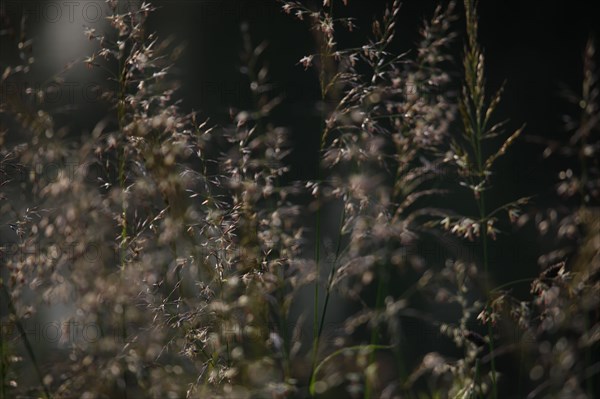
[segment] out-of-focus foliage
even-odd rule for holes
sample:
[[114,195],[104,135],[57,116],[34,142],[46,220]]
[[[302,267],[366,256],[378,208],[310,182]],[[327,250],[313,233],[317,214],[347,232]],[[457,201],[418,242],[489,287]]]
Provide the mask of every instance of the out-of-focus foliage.
[[[598,83],[593,40],[587,45],[583,90],[573,98],[582,112],[568,121],[564,155],[574,157],[576,165],[561,172],[556,194],[566,198],[564,207],[539,210],[524,198],[487,210],[486,199],[493,195],[497,160],[517,144],[521,129],[505,135],[495,116],[502,92],[487,97],[483,51],[478,41],[476,4],[465,0],[466,36],[461,69],[450,49],[460,38],[455,24],[461,20],[454,2],[438,7],[423,25],[413,52],[397,54],[394,49],[400,1],[393,1],[373,23],[367,35],[356,33],[355,19],[346,15],[347,0],[326,0],[316,5],[281,0],[282,12],[308,25],[315,38],[315,52],[298,60],[303,69],[317,71],[321,97],[314,100],[322,117],[317,178],[289,183],[287,155],[292,150],[287,129],[274,123],[270,114],[283,101],[269,80],[264,43],[254,46],[246,26],[242,26],[242,60],[253,105],[247,109],[232,108],[230,125],[219,126],[195,113],[182,112],[171,72],[181,48],[146,31],[146,17],[156,9],[150,4],[108,1],[110,29],[104,33],[87,26],[82,33],[97,45],[97,51],[66,67],[84,66],[106,78],[96,107],[106,113],[91,132],[72,135],[56,120],[57,111],[44,102],[46,88],[25,87],[33,64],[26,23],[13,27],[18,64],[2,65],[1,84],[24,89],[2,97],[0,143],[0,221],[13,237],[0,248],[0,398],[293,398],[300,397],[361,398],[593,398],[598,389],[600,325],[600,259]],[[556,245],[540,257],[541,272],[530,277],[531,295],[520,299],[511,290],[519,281],[493,287],[487,252],[498,235],[529,227]],[[444,199],[467,190],[471,212],[452,208]],[[458,257],[451,249],[474,242],[476,251]],[[421,250],[431,243],[444,250],[434,258]],[[332,296],[348,305],[344,311],[332,310]],[[421,345],[442,342],[434,351]],[[543,155],[550,156],[557,147],[548,146]]]

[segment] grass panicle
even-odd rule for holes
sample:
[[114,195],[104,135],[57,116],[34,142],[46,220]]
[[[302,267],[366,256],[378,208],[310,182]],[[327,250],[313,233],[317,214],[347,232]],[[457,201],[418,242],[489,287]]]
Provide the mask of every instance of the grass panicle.
[[[505,158],[521,145],[524,126],[508,132],[511,121],[499,115],[504,86],[490,95],[476,1],[464,0],[464,10],[453,1],[438,5],[422,24],[412,49],[401,49],[403,10],[399,1],[390,1],[365,27],[354,0],[327,0],[322,2],[278,1],[283,15],[312,32],[312,54],[299,54],[295,74],[315,81],[315,95],[301,126],[314,136],[315,161],[308,176],[292,178],[297,119],[285,117],[286,89],[271,81],[269,41],[257,41],[249,24],[241,25],[240,69],[247,96],[223,118],[184,108],[176,72],[183,46],[149,31],[148,17],[162,11],[151,4],[108,0],[106,29],[85,26],[82,33],[96,47],[61,70],[43,77],[51,86],[30,85],[39,78],[26,21],[14,25],[4,13],[1,41],[12,46],[0,65],[0,292],[0,399],[33,397],[58,398],[439,398],[597,398],[600,291],[598,75],[594,40],[585,46],[582,89],[566,95],[578,113],[566,117],[563,143],[538,137],[541,158],[561,161],[554,186],[541,194],[552,200],[535,204],[539,196],[524,196],[499,205],[496,196]],[[62,104],[48,100],[66,77],[83,72],[102,78],[89,130],[62,116]],[[540,247],[519,278],[508,282],[491,256],[503,240],[519,241],[520,234],[530,234]],[[458,57],[454,48],[463,41],[465,47]]]

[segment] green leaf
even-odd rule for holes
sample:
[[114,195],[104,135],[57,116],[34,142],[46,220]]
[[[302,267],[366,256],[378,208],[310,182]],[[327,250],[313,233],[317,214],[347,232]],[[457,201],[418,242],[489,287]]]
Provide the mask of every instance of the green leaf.
[[319,371],[325,363],[334,358],[342,354],[354,351],[358,351],[362,350],[369,351],[380,349],[388,349],[393,347],[389,345],[375,345],[371,344],[369,345],[358,345],[340,349],[331,354],[325,358],[314,368],[311,378],[309,387],[309,391],[311,395],[315,395],[315,389],[316,377]]

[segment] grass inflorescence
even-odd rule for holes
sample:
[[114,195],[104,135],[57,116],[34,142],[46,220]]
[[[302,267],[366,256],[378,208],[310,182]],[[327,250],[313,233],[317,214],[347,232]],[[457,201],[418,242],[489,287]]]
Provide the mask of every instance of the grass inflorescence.
[[[17,398],[419,398],[595,398],[598,392],[600,325],[599,93],[594,39],[585,46],[583,89],[568,95],[580,113],[567,118],[565,144],[545,143],[543,157],[564,157],[565,168],[550,192],[562,205],[544,208],[526,195],[498,205],[493,199],[502,158],[519,144],[524,126],[510,132],[500,110],[502,87],[489,96],[484,51],[478,36],[479,17],[475,0],[439,5],[421,27],[414,49],[398,52],[400,1],[391,1],[365,30],[348,11],[354,0],[328,0],[316,3],[280,0],[281,12],[313,32],[315,52],[299,58],[300,73],[314,71],[320,94],[314,100],[319,119],[317,161],[307,179],[291,180],[289,155],[295,150],[289,128],[272,115],[285,99],[269,79],[267,42],[255,45],[247,24],[242,25],[240,61],[250,100],[245,106],[231,104],[229,123],[220,124],[182,108],[173,72],[182,48],[147,31],[147,17],[158,10],[153,5],[108,0],[109,24],[106,33],[87,26],[82,32],[98,49],[70,64],[104,76],[97,107],[104,115],[91,130],[71,134],[42,87],[3,97],[0,106],[0,220],[10,234],[3,234],[0,263],[0,399]],[[527,230],[552,246],[539,254],[539,271],[517,280],[505,282],[490,257],[498,238]],[[26,20],[14,27],[16,62],[2,59],[1,84],[25,83],[34,63]],[[466,199],[464,206],[454,206],[448,198]],[[58,85],[63,81],[60,74],[49,78]]]

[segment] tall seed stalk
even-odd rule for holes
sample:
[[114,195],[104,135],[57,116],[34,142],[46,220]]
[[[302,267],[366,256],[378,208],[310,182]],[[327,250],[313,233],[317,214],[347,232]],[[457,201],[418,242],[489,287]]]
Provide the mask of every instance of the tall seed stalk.
[[[316,198],[315,235],[314,247],[315,275],[313,319],[313,345],[312,352],[311,371],[309,375],[309,387],[313,386],[317,364],[320,337],[322,333],[322,325],[325,319],[326,315],[329,293],[325,302],[321,317],[319,320],[319,310],[320,312],[319,300],[320,266],[321,236],[321,212],[322,204],[319,202],[321,198],[320,194],[323,175],[322,177],[321,163],[327,131],[327,127],[325,123],[326,111],[324,106],[327,96],[328,89],[335,78],[328,82],[327,73],[327,64],[332,56],[333,44],[332,36],[330,36],[331,40],[327,40],[325,31],[323,36],[319,37],[320,41],[319,64],[319,79],[321,100],[323,104],[321,119],[321,133],[319,149],[316,166],[316,176],[317,190],[315,194]],[[329,10],[324,12],[322,18],[326,21],[333,18],[333,1],[330,1],[328,5],[324,4]]]
[[[466,185],[471,189],[477,205],[479,218],[477,222],[482,250],[482,262],[486,280],[485,285],[487,300],[486,309],[491,299],[489,285],[488,235],[494,237],[495,231],[492,216],[499,211],[487,212],[485,193],[489,188],[489,178],[492,174],[491,168],[496,159],[504,154],[508,148],[521,133],[522,127],[508,137],[496,152],[488,157],[485,156],[484,142],[498,135],[502,124],[490,125],[491,118],[501,98],[502,88],[490,99],[486,98],[484,56],[478,41],[478,27],[477,0],[465,0],[467,42],[465,46],[463,64],[465,77],[459,107],[462,119],[466,144],[461,151],[464,161],[463,166],[469,179]],[[491,368],[492,398],[497,398],[497,374],[494,353],[494,344],[492,320],[487,320],[488,335],[487,339],[491,358]]]

